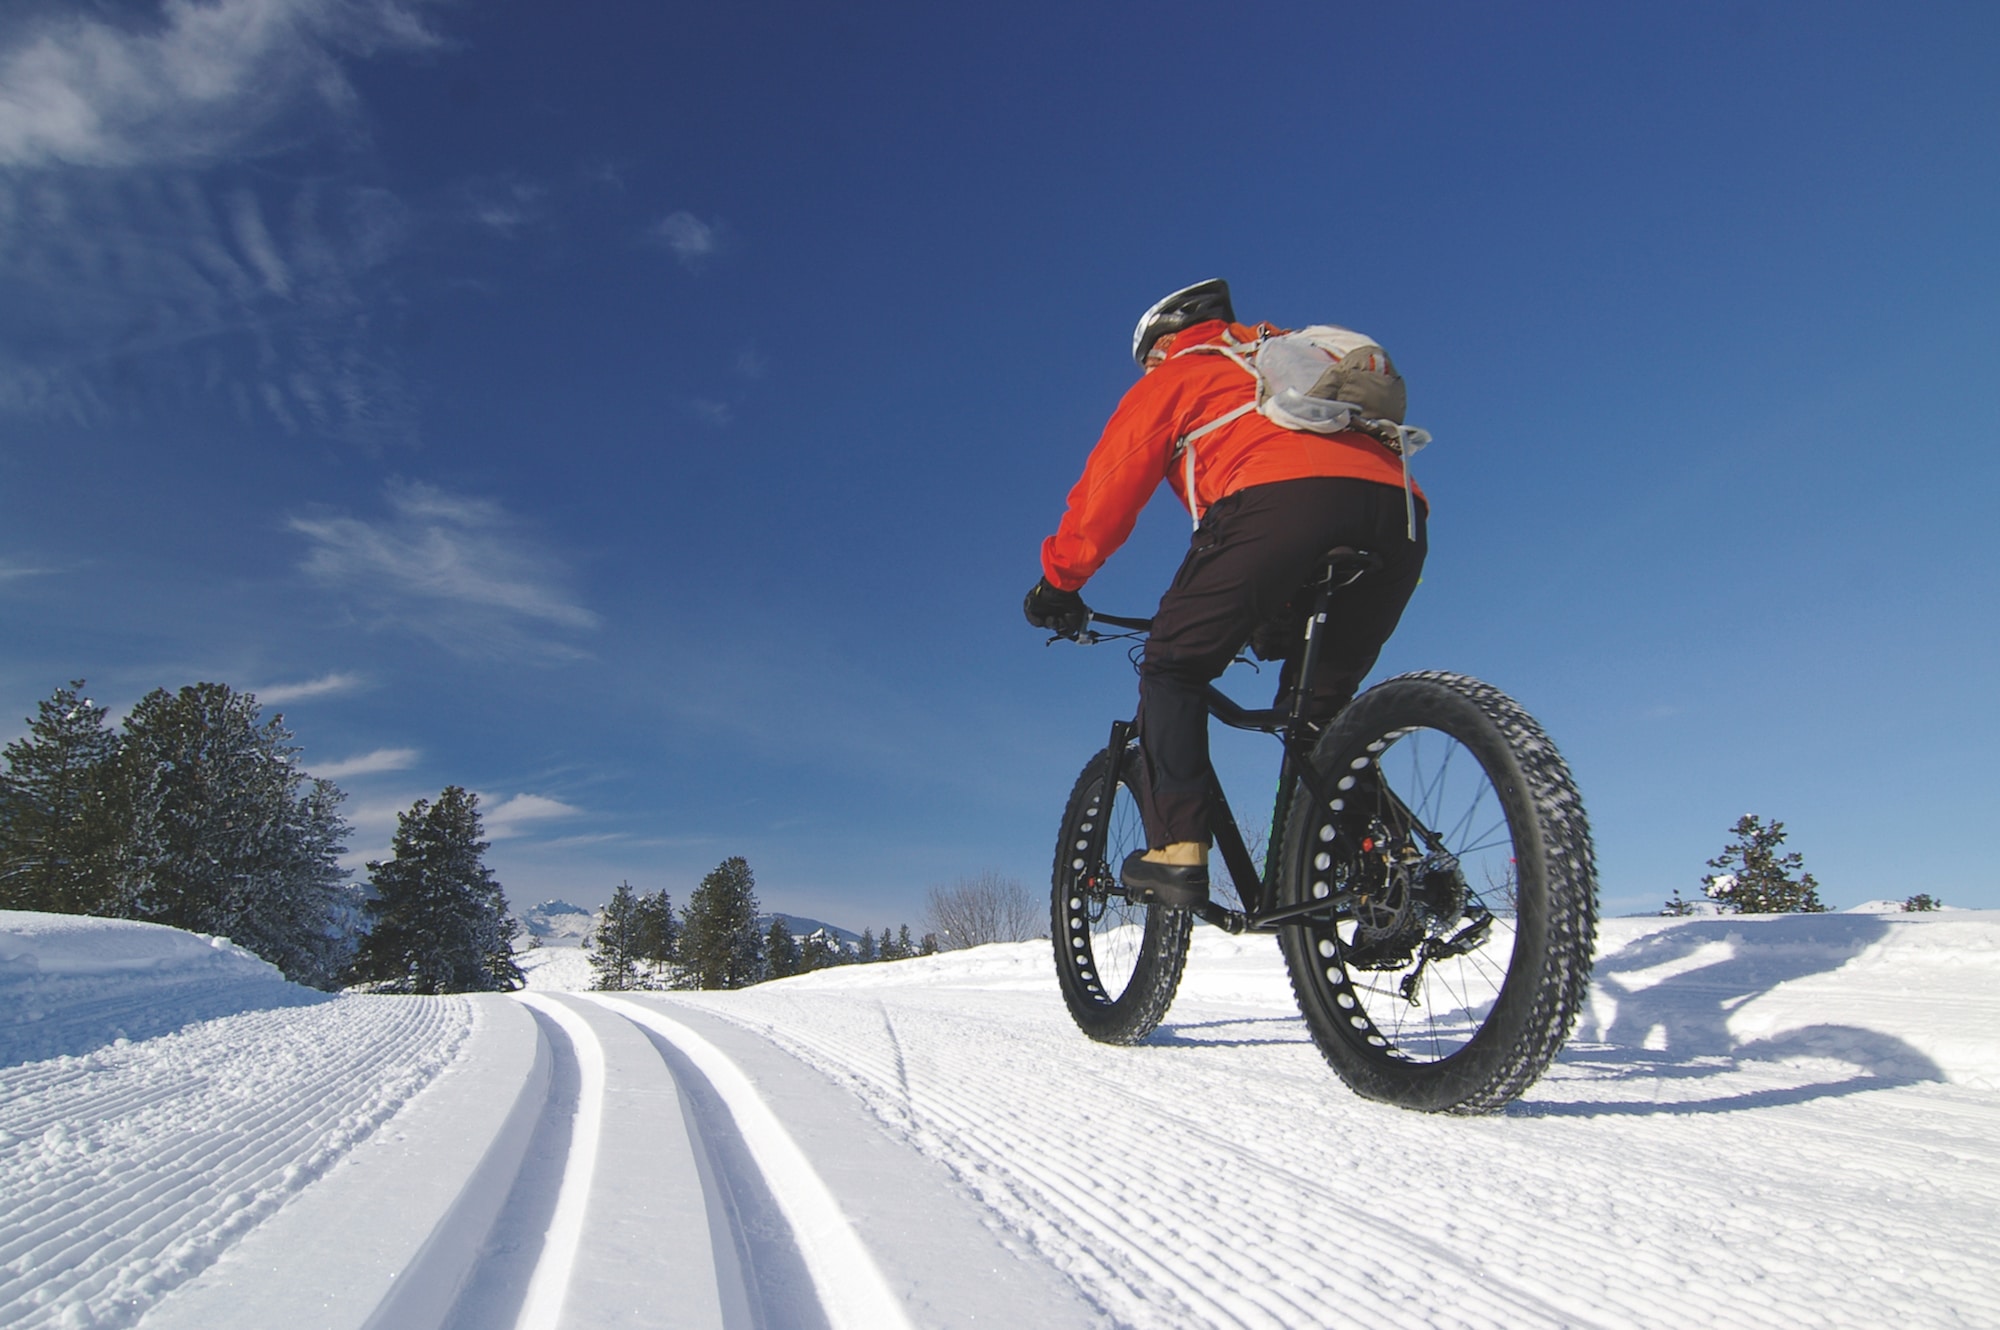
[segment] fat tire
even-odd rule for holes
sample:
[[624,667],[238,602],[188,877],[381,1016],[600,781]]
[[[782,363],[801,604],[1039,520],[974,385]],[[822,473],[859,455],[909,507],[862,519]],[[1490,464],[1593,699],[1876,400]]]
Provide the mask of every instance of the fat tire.
[[[1143,1039],[1157,1027],[1172,1004],[1184,970],[1193,920],[1190,911],[1156,904],[1140,906],[1125,901],[1115,874],[1129,846],[1118,842],[1119,827],[1136,827],[1136,800],[1128,775],[1138,770],[1139,750],[1132,744],[1122,758],[1117,789],[1109,800],[1102,797],[1110,749],[1101,750],[1083,769],[1067,799],[1056,849],[1051,886],[1051,933],[1055,964],[1065,1002],[1078,1027],[1092,1039],[1113,1044],[1133,1044]],[[1122,923],[1144,925],[1129,976],[1107,975],[1100,964],[1112,939],[1108,930]],[[1138,831],[1137,847],[1143,847],[1143,831]],[[1129,933],[1118,939],[1129,946]]]
[[[1336,1073],[1359,1095],[1412,1109],[1463,1114],[1496,1112],[1531,1086],[1562,1050],[1586,996],[1594,955],[1597,893],[1593,843],[1580,796],[1561,756],[1536,722],[1499,689],[1462,675],[1421,671],[1392,678],[1363,694],[1341,712],[1315,746],[1312,763],[1328,791],[1412,732],[1437,730],[1475,757],[1503,812],[1513,860],[1512,945],[1497,996],[1464,1045],[1433,1061],[1394,1046],[1357,996],[1366,991],[1380,1004],[1380,981],[1356,942],[1342,940],[1340,927],[1322,920],[1283,928],[1280,940],[1300,1007],[1316,1045]],[[1302,781],[1289,814],[1280,894],[1281,904],[1304,903],[1327,871],[1316,869],[1315,857],[1345,835]]]

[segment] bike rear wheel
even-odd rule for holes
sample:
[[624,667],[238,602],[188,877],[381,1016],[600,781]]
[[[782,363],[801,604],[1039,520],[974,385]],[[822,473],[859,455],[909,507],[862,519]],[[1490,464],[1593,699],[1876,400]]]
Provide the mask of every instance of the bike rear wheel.
[[1105,779],[1110,749],[1101,751],[1083,768],[1064,810],[1052,877],[1051,916],[1054,957],[1065,1002],[1078,1026],[1093,1039],[1122,1045],[1136,1042],[1155,1030],[1173,1001],[1185,964],[1193,916],[1187,910],[1130,903],[1118,881],[1117,868],[1132,850],[1145,848],[1146,837],[1132,784],[1140,759],[1136,744],[1123,753],[1116,788],[1107,792]]
[[1312,761],[1328,800],[1323,805],[1301,784],[1289,816],[1280,893],[1282,905],[1327,900],[1328,911],[1282,930],[1281,943],[1302,1012],[1321,1054],[1350,1087],[1364,1096],[1424,1111],[1494,1112],[1532,1086],[1560,1051],[1583,1003],[1593,958],[1596,909],[1594,850],[1579,794],[1560,755],[1531,717],[1497,689],[1464,676],[1429,672],[1396,677],[1368,691],[1342,711],[1316,745]]

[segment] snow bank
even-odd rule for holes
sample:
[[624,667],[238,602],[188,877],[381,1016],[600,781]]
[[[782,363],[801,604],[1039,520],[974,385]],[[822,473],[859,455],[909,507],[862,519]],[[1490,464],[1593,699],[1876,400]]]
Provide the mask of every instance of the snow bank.
[[254,1009],[307,1005],[326,996],[289,984],[274,967],[228,940],[142,922],[0,910],[0,1067],[40,1058],[81,1054],[118,1040],[151,1038],[194,1022]]

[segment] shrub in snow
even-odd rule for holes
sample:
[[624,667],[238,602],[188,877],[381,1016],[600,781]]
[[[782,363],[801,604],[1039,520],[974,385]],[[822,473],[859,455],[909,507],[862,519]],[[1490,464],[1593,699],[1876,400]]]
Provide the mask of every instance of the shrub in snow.
[[1047,920],[1046,905],[1026,891],[1019,881],[988,872],[958,879],[949,886],[935,885],[928,890],[925,925],[944,948],[952,950],[998,942],[1018,942],[1046,936]]
[[1942,904],[1940,900],[1927,893],[1918,893],[1906,899],[1903,903],[1903,909],[1907,912],[1926,912],[1938,910]]
[[501,888],[483,862],[484,843],[475,794],[449,785],[434,804],[421,798],[399,818],[390,860],[367,864],[375,897],[365,907],[373,923],[353,963],[350,979],[386,992],[429,993],[507,990],[522,987],[523,978],[511,955],[515,927]]
[[[1818,899],[1816,879],[1802,868],[1802,855],[1797,852],[1778,853],[1785,839],[1782,821],[1773,820],[1767,825],[1757,815],[1744,814],[1731,829],[1735,838],[1720,854],[1708,861],[1708,867],[1717,871],[1703,880],[1704,894],[1727,912],[1759,913],[1824,912],[1827,907]],[[1679,898],[1668,902],[1670,910]]]

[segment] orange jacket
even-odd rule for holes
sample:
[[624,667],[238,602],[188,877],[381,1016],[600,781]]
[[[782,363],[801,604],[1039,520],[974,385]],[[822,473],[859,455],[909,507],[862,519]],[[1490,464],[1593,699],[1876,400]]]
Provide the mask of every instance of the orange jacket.
[[1194,442],[1194,496],[1186,494],[1185,458],[1173,455],[1176,440],[1253,398],[1256,382],[1244,369],[1218,353],[1178,354],[1195,345],[1220,341],[1226,329],[1240,341],[1255,341],[1260,332],[1283,331],[1261,324],[1251,328],[1211,319],[1167,338],[1168,359],[1140,378],[1119,403],[1070,495],[1057,531],[1042,543],[1042,571],[1052,587],[1077,591],[1128,538],[1140,512],[1164,478],[1197,518],[1215,501],[1246,487],[1305,477],[1344,476],[1403,487],[1402,460],[1371,436],[1357,432],[1323,435],[1285,429],[1254,410]]

